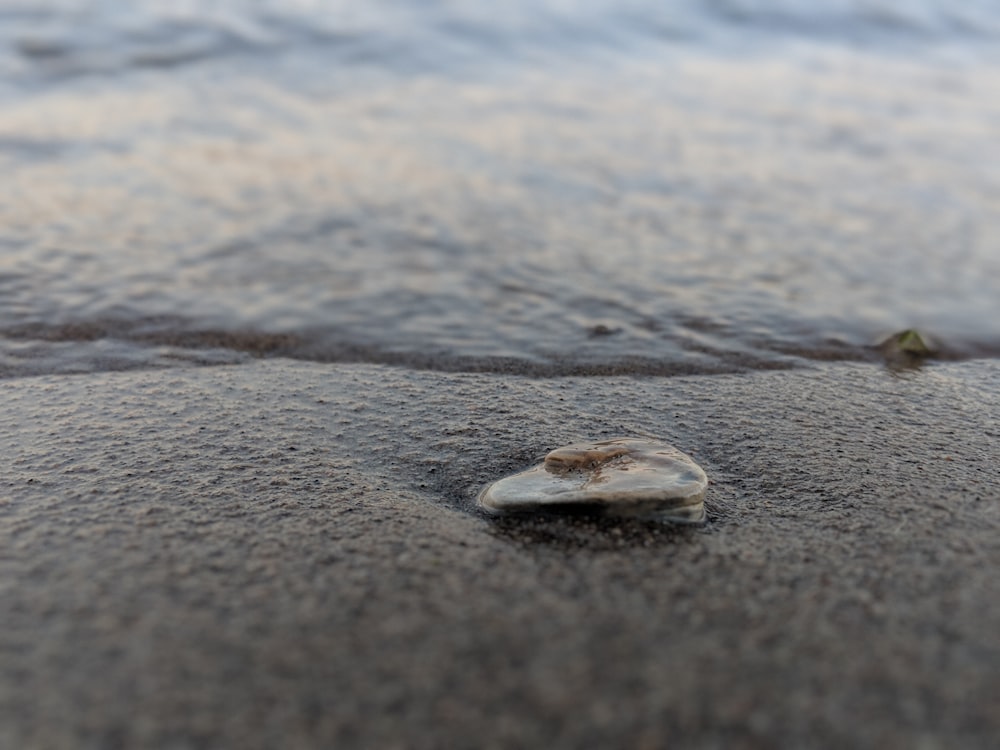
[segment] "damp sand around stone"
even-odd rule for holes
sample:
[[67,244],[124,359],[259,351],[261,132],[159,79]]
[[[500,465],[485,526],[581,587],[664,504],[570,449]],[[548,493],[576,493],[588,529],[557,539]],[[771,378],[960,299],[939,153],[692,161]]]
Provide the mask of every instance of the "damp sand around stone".
[[[207,747],[271,748],[444,747],[994,748],[1000,729],[1000,578],[1000,363],[932,363],[903,377],[856,363],[718,377],[537,378],[416,371],[372,365],[323,365],[276,359],[242,365],[0,380],[0,454],[7,460],[0,499],[0,748]],[[713,480],[704,501],[709,523],[692,530],[661,523],[567,514],[488,518],[474,506],[486,483],[531,465],[569,435],[605,440],[622,435],[658,435],[691,455]]]

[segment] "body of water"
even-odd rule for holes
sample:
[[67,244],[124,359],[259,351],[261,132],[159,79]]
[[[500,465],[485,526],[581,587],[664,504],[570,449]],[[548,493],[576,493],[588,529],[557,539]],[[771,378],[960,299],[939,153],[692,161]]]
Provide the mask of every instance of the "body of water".
[[259,355],[529,373],[701,373],[801,365],[817,359],[865,359],[889,333],[917,327],[950,358],[1000,356],[1000,8],[991,2],[820,0],[816,2],[544,0],[540,2],[163,1],[0,0],[0,374],[12,376],[196,363],[237,363]]

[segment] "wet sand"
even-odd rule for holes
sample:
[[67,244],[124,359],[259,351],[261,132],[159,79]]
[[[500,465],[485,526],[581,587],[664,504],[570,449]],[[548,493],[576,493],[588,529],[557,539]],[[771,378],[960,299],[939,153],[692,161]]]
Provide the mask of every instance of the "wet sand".
[[[6,459],[0,503],[0,746],[13,748],[518,747],[991,747],[1000,729],[1000,365],[995,361],[937,364],[900,377],[869,364],[830,364],[804,370],[707,377],[534,379],[494,374],[447,374],[370,365],[325,365],[271,359],[246,365],[35,377],[1,382],[0,450]],[[708,525],[691,529],[631,520],[568,518],[489,519],[474,509],[474,494],[489,480],[530,465],[556,445],[618,435],[658,436],[693,456],[709,473]]]

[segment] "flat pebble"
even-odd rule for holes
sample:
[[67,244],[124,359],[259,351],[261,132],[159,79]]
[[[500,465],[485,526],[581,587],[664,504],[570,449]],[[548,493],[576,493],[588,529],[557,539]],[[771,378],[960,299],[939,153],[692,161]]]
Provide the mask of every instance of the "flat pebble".
[[703,500],[707,485],[706,473],[688,456],[669,444],[634,438],[617,438],[597,442],[568,445],[551,451],[541,464],[490,484],[479,495],[478,504],[488,512],[498,514],[537,512],[583,511],[612,516],[645,517],[688,523],[699,523],[705,519]]

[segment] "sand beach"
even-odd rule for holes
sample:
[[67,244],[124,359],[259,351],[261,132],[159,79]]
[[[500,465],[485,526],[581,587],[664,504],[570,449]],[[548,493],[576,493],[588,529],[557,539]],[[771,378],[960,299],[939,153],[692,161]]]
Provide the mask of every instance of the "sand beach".
[[[0,745],[13,748],[604,747],[764,748],[769,747],[988,748],[1000,731],[1000,585],[995,574],[1000,558],[1000,408],[995,361],[934,364],[902,376],[868,364],[831,364],[800,370],[706,377],[530,378],[492,374],[448,374],[369,365],[323,365],[276,359],[246,365],[30,378],[3,382],[0,449],[6,458],[0,514],[0,565],[4,624],[0,638]],[[690,528],[645,521],[567,517],[488,518],[474,507],[482,484],[534,462],[546,450],[569,440],[622,434],[659,435],[693,455],[709,474],[706,526]]]

